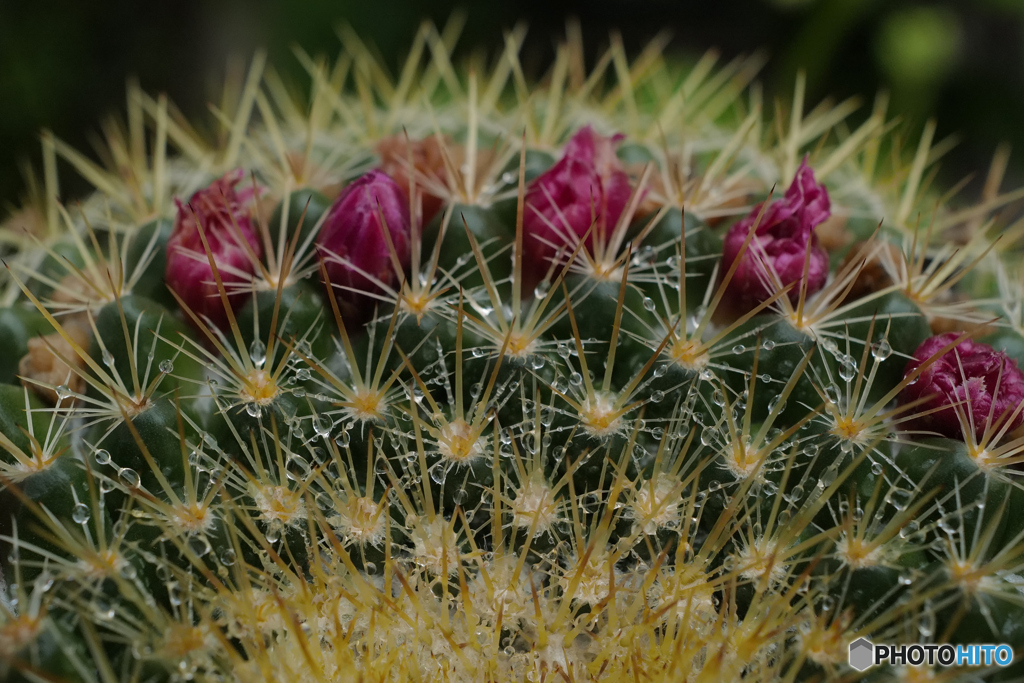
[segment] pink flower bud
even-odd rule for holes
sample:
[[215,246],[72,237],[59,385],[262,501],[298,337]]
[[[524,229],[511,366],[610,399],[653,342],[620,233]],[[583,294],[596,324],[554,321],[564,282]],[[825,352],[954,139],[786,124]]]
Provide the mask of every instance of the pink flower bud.
[[387,241],[383,232],[386,226],[399,261],[404,268],[409,262],[410,222],[408,201],[398,184],[383,171],[371,170],[346,187],[334,203],[318,235],[317,243],[323,256],[327,273],[338,300],[359,311],[360,317],[372,309],[373,302],[365,295],[381,292],[381,285],[392,286],[396,285],[396,275]]
[[524,264],[527,279],[540,279],[547,273],[551,261],[561,249],[572,251],[594,223],[594,228],[587,240],[587,246],[591,245],[595,234],[606,235],[615,227],[631,195],[629,179],[615,153],[615,147],[623,139],[622,135],[607,137],[596,134],[589,125],[578,131],[567,143],[563,156],[554,166],[533,180],[526,193],[524,223]]
[[[804,159],[784,197],[771,203],[767,208],[729,284],[728,292],[738,307],[749,309],[771,297],[775,290],[773,271],[783,286],[795,284],[788,292],[790,302],[797,303],[800,292],[800,282],[804,276],[806,253],[809,240],[811,245],[806,290],[808,295],[821,289],[827,280],[829,269],[828,253],[819,245],[813,229],[830,217],[830,202],[826,188],[815,181],[813,171]],[[724,239],[722,273],[727,272],[737,258],[746,239],[762,208],[761,203],[746,217],[730,228]]]
[[[936,432],[950,438],[965,438],[957,410],[966,417],[976,437],[980,438],[990,424],[1002,426],[1024,399],[1024,375],[1013,359],[985,344],[967,339],[939,357],[921,373],[915,382],[906,386],[900,394],[899,401],[901,405],[920,399],[929,399],[914,408],[912,412],[936,411],[905,422],[906,428]],[[958,333],[947,333],[927,339],[917,348],[904,373],[905,378],[932,356],[957,339]],[[1024,414],[1013,415],[1009,430],[1017,428],[1024,420]]]
[[226,317],[214,275],[198,229],[197,219],[202,228],[233,310],[245,303],[246,291],[238,284],[249,282],[254,269],[253,261],[241,240],[245,239],[251,252],[258,260],[262,255],[262,246],[251,218],[252,207],[256,198],[256,190],[250,186],[237,192],[235,187],[245,176],[244,169],[236,169],[211,183],[208,187],[195,192],[186,205],[176,198],[177,214],[172,233],[168,241],[165,277],[166,285],[175,292],[195,314],[205,316],[218,325],[224,325]]

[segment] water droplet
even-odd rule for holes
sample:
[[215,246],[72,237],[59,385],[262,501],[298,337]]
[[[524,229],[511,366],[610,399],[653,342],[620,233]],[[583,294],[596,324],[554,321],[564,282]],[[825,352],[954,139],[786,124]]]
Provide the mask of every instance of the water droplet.
[[887,339],[882,339],[872,345],[871,355],[878,361],[881,362],[889,358],[892,354],[893,350]]
[[871,472],[875,475],[881,475],[884,469],[883,463],[879,462],[874,462],[871,466]]
[[124,485],[133,488],[139,487],[141,481],[137,472],[129,468],[124,468],[119,470],[118,474],[119,478]]
[[850,356],[846,356],[841,363],[839,371],[840,376],[844,381],[848,382],[854,379],[857,374],[857,364]]
[[643,301],[643,306],[647,311],[652,312],[655,310],[656,306],[655,301],[649,297],[645,297]]
[[746,352],[746,347],[741,344],[737,344],[732,347],[732,353],[736,355],[740,355]]
[[163,359],[159,364],[159,369],[161,373],[165,374],[169,374],[173,372],[174,366],[173,362],[169,359]]
[[104,364],[109,367],[113,366],[115,362],[113,355],[105,348],[102,353],[102,359]]
[[776,343],[772,340],[768,339],[763,341],[762,345],[762,349],[767,352],[774,350]]
[[94,454],[95,461],[100,465],[108,465],[111,461],[111,456],[108,450],[102,449],[97,449]]
[[910,503],[913,497],[913,495],[911,491],[899,488],[892,488],[887,495],[887,500],[892,506],[898,510],[904,510]]
[[262,341],[256,339],[249,345],[249,355],[252,362],[257,368],[261,368],[266,361],[266,347]]
[[326,437],[329,435],[334,424],[332,418],[327,415],[321,415],[314,418],[313,423],[314,430],[317,435],[321,437]]
[[769,411],[773,413],[777,412],[780,413],[784,411],[786,407],[786,401],[782,400],[782,395],[780,394],[772,398],[768,405]]
[[62,401],[70,398],[73,394],[69,387],[65,385],[59,385],[55,388],[55,392],[59,400]]
[[311,377],[311,372],[309,368],[301,368],[295,371],[295,376],[298,381],[308,381]]
[[538,284],[535,288],[534,293],[535,298],[539,299],[543,299],[547,295],[550,290],[550,281],[544,280]]
[[273,521],[268,526],[265,534],[266,540],[272,544],[277,543],[281,537],[282,527],[281,523],[277,521]]
[[292,454],[286,461],[286,477],[294,481],[303,482],[308,478],[311,471],[310,465],[305,459],[300,456]]
[[223,551],[220,556],[220,560],[223,565],[228,566],[233,566],[236,561],[236,554],[234,550],[229,548]]
[[838,476],[838,464],[836,463],[828,467],[822,475],[818,483],[819,487],[825,488],[831,485],[835,481]]
[[350,436],[347,430],[342,430],[339,434],[335,440],[338,446],[343,448],[348,446],[350,442]]
[[583,380],[582,375],[577,372],[573,372],[570,376],[569,380],[570,384],[574,386],[578,386],[582,384]]
[[439,462],[429,468],[430,478],[439,485],[445,482],[447,473],[445,469],[445,463]]
[[905,539],[909,538],[915,534],[920,530],[920,525],[918,521],[912,519],[907,522],[907,524],[900,529],[899,534],[901,538]]
[[85,524],[90,518],[90,510],[85,504],[79,503],[74,506],[72,517],[73,521],[79,524]]
[[188,539],[188,548],[199,557],[202,557],[211,551],[211,545],[205,537],[200,535],[195,535]]
[[256,402],[246,404],[246,411],[248,415],[254,418],[260,418],[262,414],[262,410],[261,406]]
[[650,400],[653,403],[660,403],[664,398],[664,392],[658,390],[651,393]]
[[543,368],[546,362],[546,360],[544,356],[538,354],[531,357],[531,366],[533,370],[539,370]]

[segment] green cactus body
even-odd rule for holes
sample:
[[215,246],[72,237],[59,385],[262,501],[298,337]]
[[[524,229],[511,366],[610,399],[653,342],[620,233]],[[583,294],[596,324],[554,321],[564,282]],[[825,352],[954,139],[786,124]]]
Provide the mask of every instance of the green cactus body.
[[127,165],[103,169],[44,135],[47,169],[60,157],[97,188],[77,209],[64,209],[54,185],[37,211],[50,230],[36,245],[14,239],[0,332],[8,356],[0,366],[0,543],[7,596],[0,603],[0,672],[13,680],[237,681],[854,680],[898,673],[848,667],[850,642],[1022,642],[1019,583],[1024,547],[1021,423],[1024,390],[1019,238],[992,243],[989,218],[1015,195],[990,194],[975,208],[930,189],[933,127],[905,160],[882,106],[853,128],[846,105],[806,107],[803,79],[778,121],[766,115],[753,79],[757,60],[680,65],[654,45],[631,64],[617,39],[590,73],[577,40],[569,40],[539,84],[523,77],[516,29],[490,70],[449,60],[454,33],[424,26],[397,81],[349,30],[337,66],[301,58],[314,84],[307,101],[295,102],[259,56],[218,110],[216,144],[180,124],[166,102],[133,89],[129,98],[131,134],[112,142]]

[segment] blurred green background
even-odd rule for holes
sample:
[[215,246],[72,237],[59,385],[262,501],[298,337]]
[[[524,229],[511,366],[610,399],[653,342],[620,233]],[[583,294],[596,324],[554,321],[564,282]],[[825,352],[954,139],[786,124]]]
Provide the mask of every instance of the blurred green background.
[[[951,183],[974,171],[984,172],[996,145],[1004,140],[1014,144],[1007,184],[1022,184],[1024,173],[1024,0],[919,1],[905,0],[730,0],[717,2],[668,0],[526,0],[516,3],[437,0],[309,0],[301,3],[278,0],[185,0],[165,1],[5,0],[0,3],[0,207],[16,202],[23,186],[17,162],[27,158],[38,164],[38,131],[45,126],[78,148],[87,148],[102,116],[123,109],[125,79],[135,75],[149,92],[166,92],[187,115],[203,115],[230,56],[249,56],[256,47],[266,47],[276,66],[299,73],[290,45],[298,43],[311,53],[337,54],[339,44],[335,27],[345,20],[397,66],[421,19],[429,18],[441,25],[457,7],[469,17],[459,46],[463,50],[498,45],[504,29],[523,19],[531,27],[522,59],[539,76],[569,15],[579,17],[592,55],[606,45],[609,29],[618,29],[633,54],[661,29],[672,31],[670,52],[693,56],[715,46],[727,57],[764,48],[771,58],[761,77],[770,95],[787,96],[798,68],[807,69],[809,103],[827,95],[841,97],[858,94],[869,104],[880,87],[892,90],[891,111],[919,124],[937,114],[940,135],[959,133],[963,141],[943,163],[942,175]],[[66,199],[86,188],[73,185],[61,188]]]

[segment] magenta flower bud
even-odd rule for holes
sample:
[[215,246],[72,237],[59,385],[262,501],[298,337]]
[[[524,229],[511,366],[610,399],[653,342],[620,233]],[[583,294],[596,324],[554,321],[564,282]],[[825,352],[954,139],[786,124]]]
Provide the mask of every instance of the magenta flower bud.
[[[256,198],[256,188],[249,187],[236,191],[235,187],[245,176],[244,169],[237,169],[214,181],[209,186],[194,193],[186,205],[176,198],[177,214],[167,248],[165,282],[196,315],[205,316],[218,326],[224,326],[226,316],[211,266],[198,229],[201,225],[233,310],[244,304],[247,293],[242,285],[249,282],[255,266],[252,257],[259,259],[262,255],[262,246],[251,218],[252,207]],[[248,244],[248,252],[243,244],[242,239]]]
[[[1013,359],[985,344],[967,339],[939,357],[921,373],[917,380],[904,388],[899,397],[899,403],[903,405],[919,399],[928,399],[913,409],[915,413],[931,410],[936,411],[905,422],[906,428],[936,432],[950,438],[964,439],[964,435],[957,409],[968,420],[976,438],[980,438],[991,424],[1001,426],[1010,419],[1009,431],[1016,429],[1024,420],[1024,414],[1012,414],[1024,399],[1024,375]],[[904,377],[909,375],[931,357],[958,338],[958,333],[948,333],[928,338],[918,347],[906,368]]]
[[366,295],[381,292],[381,285],[390,287],[396,285],[396,275],[387,241],[383,231],[386,227],[395,251],[403,268],[408,265],[410,249],[410,221],[408,201],[399,185],[385,172],[373,169],[347,186],[334,203],[320,230],[317,241],[330,282],[339,301],[348,304],[347,308],[361,318],[372,310],[373,301]]
[[[795,285],[787,292],[790,302],[797,303],[804,274],[807,246],[811,244],[806,289],[808,296],[825,286],[829,270],[829,258],[813,232],[814,228],[830,217],[830,201],[826,188],[817,182],[805,158],[784,197],[771,203],[767,208],[728,286],[729,294],[738,307],[749,309],[770,298],[775,292],[775,279],[769,274],[773,271],[782,285]],[[724,240],[722,271],[723,275],[733,265],[763,205],[754,208],[750,214],[730,228]]]
[[551,261],[561,248],[570,253],[594,223],[594,228],[587,240],[587,246],[591,246],[595,234],[607,235],[615,226],[624,210],[631,194],[629,179],[615,153],[615,148],[624,136],[605,137],[595,133],[589,125],[578,131],[566,144],[562,158],[550,169],[533,180],[527,190],[525,199],[524,232],[524,265],[527,279],[539,280],[547,273]]

